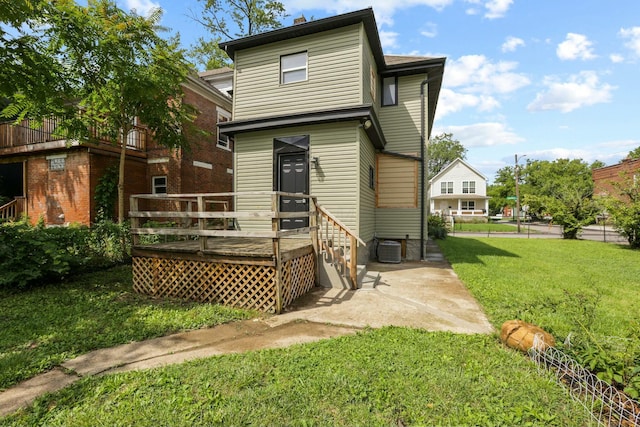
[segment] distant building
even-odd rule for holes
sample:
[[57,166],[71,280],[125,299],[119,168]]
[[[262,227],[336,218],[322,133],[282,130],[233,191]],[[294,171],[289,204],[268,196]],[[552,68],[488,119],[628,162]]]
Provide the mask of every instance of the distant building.
[[592,177],[594,184],[594,196],[612,196],[617,197],[619,193],[614,187],[614,183],[620,183],[627,179],[631,179],[636,183],[640,178],[640,159],[623,159],[620,163],[592,170]]
[[[5,219],[27,214],[33,223],[42,218],[48,226],[75,223],[88,225],[95,221],[97,213],[95,190],[107,170],[119,162],[120,147],[107,140],[96,143],[80,143],[55,136],[56,118],[51,118],[35,129],[27,119],[19,125],[0,123],[0,197],[0,218]],[[129,196],[133,194],[154,193],[230,192],[233,188],[233,139],[216,132],[219,120],[230,120],[232,105],[230,97],[198,77],[190,76],[183,86],[184,101],[200,111],[194,125],[209,132],[208,135],[189,135],[190,149],[169,150],[155,141],[143,124],[135,127],[126,137],[125,212],[129,210]]]

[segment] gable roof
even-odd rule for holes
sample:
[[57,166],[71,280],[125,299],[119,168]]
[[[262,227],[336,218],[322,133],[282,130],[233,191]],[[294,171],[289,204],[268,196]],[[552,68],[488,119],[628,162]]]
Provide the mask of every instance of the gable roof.
[[431,183],[438,180],[449,171],[457,164],[460,163],[486,181],[486,177],[481,173],[469,164],[462,159],[458,158],[451,162],[444,168],[432,178],[428,181]]
[[379,74],[383,76],[422,74],[426,73],[428,77],[427,94],[427,106],[428,126],[426,138],[430,136],[435,116],[435,112],[440,91],[446,58],[442,57],[436,57],[385,55],[383,53],[373,9],[368,8],[317,20],[307,22],[233,40],[218,44],[233,61],[237,51],[290,39],[319,33],[348,26],[362,23],[364,27]]

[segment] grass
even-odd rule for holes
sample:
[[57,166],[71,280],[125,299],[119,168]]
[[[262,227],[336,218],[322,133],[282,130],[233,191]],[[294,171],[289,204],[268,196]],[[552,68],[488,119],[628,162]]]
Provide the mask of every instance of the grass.
[[478,238],[459,238],[451,237],[438,242],[445,256],[452,265],[456,273],[481,304],[495,327],[499,328],[504,321],[517,318],[534,323],[544,328],[562,340],[571,332],[581,332],[575,322],[584,320],[590,305],[594,305],[595,319],[592,326],[595,332],[604,336],[624,336],[631,330],[633,323],[639,321],[637,308],[640,304],[640,252],[632,250],[625,246],[590,241],[572,240]]
[[519,354],[504,350],[494,337],[482,335],[455,335],[451,333],[432,333],[421,330],[391,327],[350,336],[282,349],[221,356],[153,370],[112,375],[101,378],[87,378],[60,392],[39,401],[31,409],[0,421],[4,425],[82,426],[89,425],[131,425],[142,426],[175,425],[211,426],[220,425],[362,426],[433,425],[541,425],[576,426],[588,424],[586,412],[548,378],[538,375],[534,366]]
[[497,232],[517,232],[517,227],[513,225],[502,223],[496,223],[492,222],[488,223],[476,223],[460,222],[456,222],[452,231],[452,233],[459,232],[476,232],[480,233]]
[[[281,349],[220,356],[152,370],[86,378],[57,393],[39,398],[33,406],[1,420],[0,425],[137,425],[339,425],[538,425],[577,426],[590,425],[588,415],[564,390],[520,354],[501,345],[496,336],[465,335],[390,327],[324,341]],[[623,246],[585,241],[449,237],[439,243],[455,270],[483,306],[496,328],[508,319],[521,318],[543,326],[561,338],[574,328],[585,302],[598,301],[595,311],[598,333],[624,335],[640,302],[640,254]]]
[[68,283],[38,287],[25,291],[0,290],[0,390],[50,369],[65,360],[93,350],[164,335],[182,330],[195,329],[250,317],[258,314],[216,305],[154,299],[134,293],[132,287],[131,266],[123,266],[80,276]]

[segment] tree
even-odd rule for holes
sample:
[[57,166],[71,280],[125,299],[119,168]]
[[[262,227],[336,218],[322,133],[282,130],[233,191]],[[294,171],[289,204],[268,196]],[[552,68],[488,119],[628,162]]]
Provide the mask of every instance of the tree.
[[126,139],[138,121],[145,125],[158,143],[169,148],[186,146],[185,133],[181,130],[193,121],[195,109],[181,102],[182,86],[190,70],[183,51],[177,48],[178,40],[165,41],[156,33],[161,14],[157,9],[147,18],[124,12],[111,0],[88,0],[86,8],[78,5],[72,0],[59,0],[55,2],[47,2],[38,19],[35,31],[27,36],[34,39],[36,49],[16,59],[13,65],[25,67],[24,74],[30,74],[30,66],[39,66],[43,63],[34,63],[27,61],[35,54],[46,63],[50,63],[59,81],[47,81],[54,87],[48,88],[37,82],[24,81],[9,85],[11,102],[3,111],[3,115],[20,119],[27,116],[41,118],[56,114],[60,123],[57,131],[87,144],[97,137],[107,137],[120,147],[118,191],[118,220],[122,223],[124,219],[124,198]]
[[639,159],[640,157],[640,146],[630,151],[627,156],[627,159]]
[[640,185],[637,180],[630,173],[626,173],[621,177],[621,181],[612,182],[612,186],[618,191],[617,197],[607,197],[600,200],[612,219],[615,229],[622,235],[626,237],[631,247],[635,249],[640,248]]
[[444,133],[433,137],[429,141],[427,151],[427,180],[431,179],[446,167],[450,163],[458,158],[466,159],[467,149],[457,140],[453,139],[453,133]]
[[192,13],[192,19],[201,24],[208,30],[212,37],[210,40],[200,37],[197,44],[192,46],[189,55],[197,64],[209,69],[220,68],[231,64],[226,53],[219,48],[218,43],[223,39],[229,40],[252,35],[282,27],[281,21],[286,15],[284,6],[280,1],[266,0],[198,0],[204,5],[201,14]]
[[487,191],[487,195],[491,197],[489,201],[489,208],[492,215],[499,213],[503,207],[512,203],[508,198],[515,195],[515,182],[514,167],[510,166],[507,166],[498,170],[493,184],[488,186]]
[[592,198],[593,192],[592,170],[591,166],[581,160],[558,159],[552,162],[546,161],[528,161],[526,167],[522,171],[522,177],[526,185],[522,192],[525,204],[529,205],[530,211],[538,216],[549,215],[553,216],[553,222],[563,227],[563,237],[567,239],[573,239],[577,238],[583,227],[593,223],[600,209]]

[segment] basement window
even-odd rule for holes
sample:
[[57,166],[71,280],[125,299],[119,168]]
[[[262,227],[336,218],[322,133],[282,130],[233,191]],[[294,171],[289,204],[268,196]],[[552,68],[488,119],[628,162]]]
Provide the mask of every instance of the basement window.
[[152,193],[155,194],[166,194],[167,192],[167,177],[165,176],[156,176],[152,177]]

